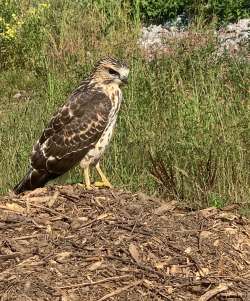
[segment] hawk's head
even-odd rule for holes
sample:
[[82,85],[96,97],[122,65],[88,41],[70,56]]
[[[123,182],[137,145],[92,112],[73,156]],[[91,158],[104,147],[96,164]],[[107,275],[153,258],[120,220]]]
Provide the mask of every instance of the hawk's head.
[[101,59],[97,64],[91,77],[97,82],[105,84],[115,83],[119,85],[124,84],[126,84],[128,79],[129,69],[127,65],[123,62],[122,62],[117,59],[109,57]]

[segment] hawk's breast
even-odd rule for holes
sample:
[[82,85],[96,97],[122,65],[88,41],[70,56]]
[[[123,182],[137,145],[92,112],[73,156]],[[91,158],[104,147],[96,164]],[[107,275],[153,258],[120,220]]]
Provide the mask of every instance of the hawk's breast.
[[113,132],[119,111],[122,98],[122,95],[120,90],[116,90],[111,96],[110,98],[112,103],[112,107],[109,114],[109,120],[107,125],[102,135],[96,144],[84,157],[81,161],[80,164],[82,168],[89,165],[96,164],[99,160],[100,158],[103,154],[106,148],[109,144],[111,140]]

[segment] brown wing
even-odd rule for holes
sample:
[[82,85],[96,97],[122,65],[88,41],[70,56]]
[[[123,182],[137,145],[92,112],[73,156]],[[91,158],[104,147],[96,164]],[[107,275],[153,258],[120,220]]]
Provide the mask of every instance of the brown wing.
[[109,98],[103,92],[96,90],[92,91],[73,94],[67,104],[59,110],[57,114],[53,117],[48,126],[43,132],[41,137],[33,149],[31,160],[32,167],[41,170],[46,170],[51,173],[57,174],[61,174],[67,171],[83,158],[91,148],[93,148],[101,136],[107,125],[108,121],[109,113],[111,109],[111,103]]

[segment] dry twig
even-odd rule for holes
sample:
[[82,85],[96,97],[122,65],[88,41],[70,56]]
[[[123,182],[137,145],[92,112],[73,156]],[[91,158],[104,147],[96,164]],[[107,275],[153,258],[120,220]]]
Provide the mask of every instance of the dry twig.
[[112,292],[104,296],[98,300],[96,301],[103,301],[108,299],[109,298],[119,294],[133,287],[137,286],[142,283],[142,280],[138,280],[140,281],[136,281],[126,286],[119,288]]
[[154,269],[149,266],[147,266],[143,264],[141,264],[135,261],[132,263],[130,262],[132,261],[127,260],[127,259],[116,256],[103,256],[109,259],[116,260],[120,261],[127,264],[134,264],[135,265],[139,268],[143,270],[159,276],[163,279],[167,278],[165,274],[158,271]]
[[36,235],[29,235],[23,236],[15,237],[12,239],[16,241],[17,240],[24,240],[29,239],[36,238],[40,235],[38,234],[34,234]]
[[4,261],[9,259],[13,259],[17,257],[20,257],[22,254],[19,252],[17,252],[15,253],[3,255],[0,255],[0,261]]
[[132,275],[121,275],[123,276],[119,276],[111,277],[103,279],[93,282],[88,282],[76,284],[68,285],[66,286],[56,287],[56,289],[72,289],[81,287],[90,286],[91,286],[107,282],[111,281],[115,281],[120,280],[126,278],[132,277]]
[[199,298],[198,301],[207,301],[211,299],[211,298],[224,291],[228,290],[228,285],[221,283],[219,285],[212,289],[208,291]]

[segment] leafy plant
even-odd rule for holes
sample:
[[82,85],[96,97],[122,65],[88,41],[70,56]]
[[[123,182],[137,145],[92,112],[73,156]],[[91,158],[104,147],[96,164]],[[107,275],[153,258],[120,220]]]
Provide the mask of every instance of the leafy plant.
[[0,62],[2,68],[10,61],[17,60],[16,63],[23,64],[27,61],[27,57],[30,57],[33,51],[41,51],[42,41],[45,35],[43,19],[47,9],[49,8],[49,2],[39,2],[36,4],[27,7],[18,5],[18,1],[11,0],[9,1],[3,1],[0,5]]
[[195,0],[160,0],[156,1],[152,0],[138,0],[136,1],[131,1],[134,6],[139,4],[140,8],[140,12],[141,18],[145,21],[161,22],[165,22],[176,17],[177,15],[184,14],[190,18],[194,19],[201,16],[207,21],[211,21],[215,16],[219,23],[226,23],[236,21],[241,18],[250,16],[250,9],[248,0],[201,0],[203,1]]
[[214,193],[211,193],[208,197],[208,205],[211,206],[221,209],[219,208],[223,208],[226,204],[226,200],[223,197],[218,194]]

